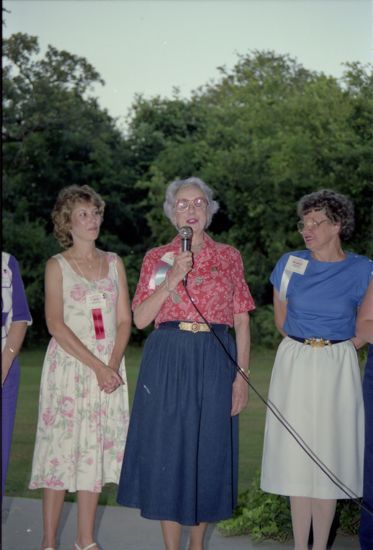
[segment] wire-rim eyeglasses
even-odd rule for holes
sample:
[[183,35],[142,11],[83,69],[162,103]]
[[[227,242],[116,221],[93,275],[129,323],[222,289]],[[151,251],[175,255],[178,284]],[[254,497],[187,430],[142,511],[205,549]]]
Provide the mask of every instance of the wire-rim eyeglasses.
[[192,203],[194,207],[198,209],[206,209],[208,204],[208,201],[203,197],[195,197],[197,198],[191,200],[185,199],[178,199],[175,203],[175,211],[178,212],[184,212],[188,210]]
[[297,224],[297,228],[300,233],[301,233],[306,229],[313,231],[319,227],[322,223],[331,221],[327,218],[326,218],[322,220],[318,222],[319,221],[307,221],[309,222],[299,221]]

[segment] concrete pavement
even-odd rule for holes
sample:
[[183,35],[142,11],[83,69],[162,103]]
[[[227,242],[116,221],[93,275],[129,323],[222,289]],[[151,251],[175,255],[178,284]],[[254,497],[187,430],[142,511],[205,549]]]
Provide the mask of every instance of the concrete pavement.
[[[102,550],[164,550],[159,522],[143,519],[137,510],[123,507],[107,506],[99,506],[97,517],[97,528],[96,539]],[[2,525],[2,550],[40,550],[42,509],[41,500],[5,497],[3,502]],[[285,544],[268,541],[253,544],[248,536],[230,537],[224,537],[218,533],[214,526],[210,526],[207,536],[206,550],[287,550],[293,548],[292,542]],[[65,503],[61,525],[59,550],[73,550],[76,531],[76,503]],[[338,535],[332,550],[359,550],[358,537],[350,537]],[[183,550],[187,547],[187,529],[183,534]]]

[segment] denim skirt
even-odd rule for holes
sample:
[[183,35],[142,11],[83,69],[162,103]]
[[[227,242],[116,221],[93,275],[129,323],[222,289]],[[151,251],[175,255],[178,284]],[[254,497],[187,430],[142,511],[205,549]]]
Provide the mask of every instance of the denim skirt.
[[[235,367],[211,332],[192,332],[179,330],[177,322],[167,322],[151,333],[145,345],[132,410],[117,498],[119,504],[140,509],[143,518],[174,521],[184,525],[196,525],[201,522],[214,522],[231,517],[237,500],[238,442],[238,416],[231,417],[232,385],[236,375]],[[234,341],[226,325],[212,325],[215,331],[233,357],[237,354]]]

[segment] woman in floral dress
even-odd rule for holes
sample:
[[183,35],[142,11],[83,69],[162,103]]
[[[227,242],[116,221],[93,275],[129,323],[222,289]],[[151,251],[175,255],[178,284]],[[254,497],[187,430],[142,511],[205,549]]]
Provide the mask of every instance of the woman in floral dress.
[[42,550],[56,549],[56,535],[63,506],[65,491],[77,492],[78,528],[75,550],[85,550],[99,547],[92,541],[98,497],[105,483],[118,483],[129,419],[128,395],[123,354],[130,336],[131,316],[125,269],[116,254],[100,251],[95,245],[103,218],[104,202],[91,187],[74,185],[63,189],[59,194],[52,216],[55,236],[66,250],[47,261],[45,280],[45,307],[48,330],[52,336],[44,362],[41,383],[38,424],[30,485],[30,489],[43,488],[43,516],[44,524]]

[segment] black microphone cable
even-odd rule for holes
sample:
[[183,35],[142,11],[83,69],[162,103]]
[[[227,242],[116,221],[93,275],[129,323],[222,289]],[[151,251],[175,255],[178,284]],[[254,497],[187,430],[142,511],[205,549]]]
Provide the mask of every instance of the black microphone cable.
[[360,497],[339,479],[337,475],[330,470],[309,446],[295,429],[288,421],[274,403],[265,399],[249,380],[249,378],[233,357],[211,325],[206,319],[197,306],[190,295],[187,286],[185,286],[185,291],[190,301],[199,315],[208,326],[211,332],[219,343],[226,354],[238,372],[248,385],[284,427],[303,450],[327,477],[343,492],[362,509],[373,516],[373,511],[368,508],[361,502]]

